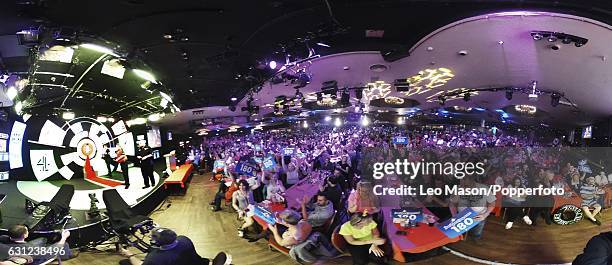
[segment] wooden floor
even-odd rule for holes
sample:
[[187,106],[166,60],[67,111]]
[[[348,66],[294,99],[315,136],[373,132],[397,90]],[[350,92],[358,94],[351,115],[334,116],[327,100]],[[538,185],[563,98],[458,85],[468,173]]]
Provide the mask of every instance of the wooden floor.
[[[237,237],[236,228],[239,224],[234,215],[227,210],[213,213],[209,209],[208,205],[218,185],[208,181],[208,177],[195,175],[185,196],[171,196],[168,203],[170,207],[162,206],[164,210],[153,213],[152,218],[162,226],[170,228],[192,239],[200,255],[210,258],[220,251],[225,251],[231,254],[236,265],[260,264],[264,265],[275,264],[273,265],[297,264],[285,255],[270,251],[264,241],[249,243]],[[576,255],[581,252],[588,239],[600,231],[609,230],[612,219],[606,216],[606,225],[597,227],[585,222],[576,225],[563,227],[555,225],[549,226],[542,224],[534,229],[517,223],[512,230],[506,231],[499,220],[489,219],[485,228],[483,246],[477,246],[470,242],[462,242],[448,245],[453,249],[468,255],[495,261],[523,264],[554,263],[571,262]],[[110,252],[100,253],[83,252],[75,259],[62,263],[69,265],[75,264],[100,265],[116,264],[122,257]],[[468,265],[477,264],[450,254],[444,255],[410,264]],[[351,264],[350,258],[341,258],[334,260],[316,263],[318,264]]]

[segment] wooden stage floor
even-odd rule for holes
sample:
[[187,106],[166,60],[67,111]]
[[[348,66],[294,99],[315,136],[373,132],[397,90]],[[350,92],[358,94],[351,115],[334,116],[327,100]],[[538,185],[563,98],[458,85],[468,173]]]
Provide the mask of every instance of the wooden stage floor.
[[[220,251],[225,251],[231,254],[236,265],[266,265],[270,264],[281,265],[297,264],[288,257],[275,251],[269,251],[264,240],[254,243],[250,243],[237,237],[236,228],[239,224],[234,215],[226,209],[215,213],[211,212],[208,204],[217,188],[217,184],[208,181],[209,176],[195,175],[185,196],[170,196],[167,204],[161,207],[166,210],[154,212],[151,217],[162,226],[174,229],[179,234],[186,235],[192,239],[200,255],[210,258]],[[470,242],[460,242],[447,246],[453,249],[468,255],[493,261],[519,264],[558,263],[571,262],[575,256],[581,252],[588,239],[602,231],[610,230],[612,221],[611,212],[604,214],[605,222],[600,228],[585,221],[573,226],[547,225],[540,219],[537,227],[528,227],[517,222],[512,230],[505,230],[499,219],[489,218],[483,237],[483,246],[478,246]],[[101,253],[83,252],[75,259],[63,262],[68,265],[104,265],[117,264],[123,257],[113,253]],[[450,253],[410,264],[463,265],[479,264],[458,257]],[[350,258],[346,257],[316,264],[351,264]]]

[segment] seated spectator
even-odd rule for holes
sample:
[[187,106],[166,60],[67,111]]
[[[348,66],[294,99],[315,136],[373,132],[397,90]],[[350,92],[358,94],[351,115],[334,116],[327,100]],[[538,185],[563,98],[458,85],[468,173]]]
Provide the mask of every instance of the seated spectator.
[[342,192],[338,184],[338,179],[332,176],[331,176],[327,178],[326,178],[325,182],[319,186],[319,191],[322,195],[323,193],[327,199],[332,202],[334,210],[335,209],[340,209],[342,198]]
[[371,214],[377,213],[380,211],[379,204],[377,197],[373,192],[372,186],[370,182],[360,181],[357,185],[357,189],[349,195],[348,202],[348,209],[349,213],[354,213],[359,212]]
[[[238,183],[230,178],[226,182],[222,179],[217,192],[214,199],[210,204],[213,211],[217,211],[221,210],[221,204],[222,200],[231,201],[234,192],[238,190]],[[228,187],[227,183],[231,183]]]
[[[514,195],[516,196],[507,196],[503,202],[503,206],[506,207],[507,215],[507,221],[505,229],[509,229],[512,228],[514,222],[518,217],[522,217],[524,221],[528,226],[532,224],[531,218],[527,215],[527,211],[524,207],[526,200],[526,195],[520,196]],[[520,178],[515,178],[512,185],[511,184],[506,187],[510,189],[515,188],[526,188],[522,183]]]
[[[283,247],[290,248],[305,241],[308,237],[312,231],[312,227],[306,220],[302,219],[299,214],[295,211],[287,209],[278,214],[277,222],[278,223],[274,225],[268,225],[269,229],[273,236],[276,242]],[[284,225],[287,229],[282,235],[278,232],[277,224]]]
[[266,199],[273,202],[283,202],[284,198],[285,188],[282,183],[278,178],[278,174],[271,174],[268,182],[266,185]]
[[201,258],[196,251],[192,241],[188,238],[184,236],[179,236],[172,230],[164,228],[155,228],[151,234],[152,249],[146,255],[143,262],[137,258],[135,254],[120,246],[120,254],[127,258],[119,262],[120,265],[202,265],[209,264],[218,265],[229,264],[232,257],[224,253],[219,253],[213,262],[207,259]]
[[[8,229],[8,234],[10,243],[17,245],[23,245],[27,247],[62,247],[65,253],[59,257],[63,260],[67,260],[74,257],[66,241],[70,235],[70,232],[67,230],[63,230],[59,241],[51,245],[47,245],[47,238],[38,238],[33,240],[25,241],[29,236],[29,229],[24,225],[14,225]],[[39,256],[34,256],[31,264],[40,264],[56,258],[56,256],[50,255],[41,255]],[[49,252],[56,252],[50,249]]]
[[595,176],[595,181],[596,185],[601,187],[605,186],[609,184],[608,178],[605,174],[605,172],[601,171],[599,175]]
[[[583,198],[581,206],[584,213],[587,218],[592,222],[597,225],[601,225],[601,222],[594,217],[600,212],[602,207],[597,201],[601,192],[596,186],[594,177],[586,177],[586,183],[581,187],[580,192],[580,196]],[[591,208],[595,208],[592,211]]]
[[343,236],[347,243],[347,247],[352,257],[353,265],[365,265],[372,261],[378,264],[386,264],[383,250],[379,247],[385,243],[385,239],[380,237],[376,222],[373,220],[371,215],[359,213],[354,213],[349,221],[343,224],[338,233]]
[[310,200],[308,196],[304,196],[303,200],[301,202],[301,210],[302,218],[310,223],[314,227],[319,227],[323,225],[334,215],[334,211],[333,204],[326,198],[325,194],[319,192],[316,196],[316,203],[310,207],[307,206]]
[[238,185],[239,189],[233,193],[232,198],[232,207],[237,211],[239,219],[244,220],[244,224],[238,229],[238,233],[239,237],[244,237],[244,230],[254,224],[253,216],[253,212],[248,209],[255,203],[254,200],[253,195],[246,180],[240,180]]

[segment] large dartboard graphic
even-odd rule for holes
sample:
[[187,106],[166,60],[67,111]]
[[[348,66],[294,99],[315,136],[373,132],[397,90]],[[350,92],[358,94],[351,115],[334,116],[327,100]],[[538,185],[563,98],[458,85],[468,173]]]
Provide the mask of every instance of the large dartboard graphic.
[[69,180],[76,177],[83,178],[83,168],[88,157],[94,170],[103,174],[107,173],[106,165],[103,159],[106,144],[111,148],[118,145],[125,146],[133,146],[133,140],[132,135],[125,130],[120,130],[121,135],[116,135],[103,124],[92,118],[86,117],[80,117],[64,123],[61,126],[50,120],[46,120],[39,132],[37,141],[30,140],[30,161],[33,173],[38,181],[50,179],[65,179]]

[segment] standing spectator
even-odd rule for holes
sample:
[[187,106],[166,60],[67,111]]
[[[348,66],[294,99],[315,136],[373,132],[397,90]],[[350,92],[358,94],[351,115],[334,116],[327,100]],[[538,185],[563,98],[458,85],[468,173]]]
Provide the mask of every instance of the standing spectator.
[[[479,194],[478,195],[462,196],[455,195],[450,197],[450,209],[453,216],[469,207],[478,214],[473,219],[480,222],[469,231],[474,241],[479,244],[486,221],[486,219],[495,207],[496,197],[492,194],[489,195]],[[487,185],[476,182],[473,177],[468,175],[461,179],[459,185],[463,188],[481,188],[488,189]]]

